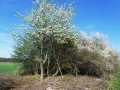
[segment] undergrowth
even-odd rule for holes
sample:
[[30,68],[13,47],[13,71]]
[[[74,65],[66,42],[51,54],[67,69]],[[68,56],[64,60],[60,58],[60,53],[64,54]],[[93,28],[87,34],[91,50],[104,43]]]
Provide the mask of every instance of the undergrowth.
[[120,90],[120,73],[118,73],[114,75],[115,77],[115,78],[107,83],[107,86],[108,90]]

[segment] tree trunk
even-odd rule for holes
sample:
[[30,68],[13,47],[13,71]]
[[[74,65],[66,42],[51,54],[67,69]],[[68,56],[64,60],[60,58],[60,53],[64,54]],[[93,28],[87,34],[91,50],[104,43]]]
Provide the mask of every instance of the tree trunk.
[[53,73],[53,76],[57,76],[57,75],[59,71],[58,67],[56,71],[54,75]]
[[75,65],[75,71],[77,77],[78,75],[78,71],[76,66]]
[[34,72],[36,76],[39,75],[38,66],[37,62],[35,62],[35,67],[34,65],[35,72]]
[[44,71],[43,64],[44,63],[40,62],[40,68],[41,72],[40,81],[43,82],[44,76]]

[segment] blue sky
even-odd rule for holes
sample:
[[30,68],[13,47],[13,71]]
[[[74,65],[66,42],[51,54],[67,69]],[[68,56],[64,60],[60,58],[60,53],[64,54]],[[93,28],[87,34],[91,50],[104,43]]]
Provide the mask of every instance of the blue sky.
[[[120,0],[54,0],[54,2],[56,2],[59,4],[66,3],[70,3],[75,2],[73,6],[75,9],[75,13],[77,14],[73,17],[72,21],[79,29],[88,33],[93,32],[100,32],[106,35],[108,35],[108,39],[110,43],[115,49],[120,50],[120,40],[119,42],[120,36]],[[32,1],[35,1],[33,0],[0,0],[0,57],[10,57],[10,52],[11,54],[13,49],[12,47],[14,44],[14,42],[11,35],[9,34],[13,29],[15,24],[20,24],[21,21],[15,16],[17,11],[23,14],[26,14],[26,10],[29,12],[32,6]]]

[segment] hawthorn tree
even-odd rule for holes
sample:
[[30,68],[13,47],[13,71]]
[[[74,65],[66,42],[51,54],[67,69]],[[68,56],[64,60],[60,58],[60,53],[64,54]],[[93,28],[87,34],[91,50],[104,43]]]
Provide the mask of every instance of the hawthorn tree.
[[[43,81],[44,75],[44,65],[47,61],[50,62],[52,55],[54,58],[58,63],[62,60],[61,56],[66,56],[61,53],[64,52],[65,52],[64,47],[65,45],[67,49],[66,50],[70,51],[71,49],[71,45],[74,46],[75,34],[75,26],[71,23],[71,19],[73,15],[74,15],[72,6],[71,4],[67,6],[68,5],[62,4],[64,5],[59,6],[50,1],[44,0],[36,0],[34,3],[34,8],[32,8],[30,12],[25,16],[21,14],[18,14],[18,17],[23,19],[23,24],[19,26],[19,30],[14,32],[13,35],[15,38],[16,43],[13,56],[19,59],[25,60],[29,58],[39,62],[40,66],[40,71],[41,73],[40,80]],[[59,68],[60,71],[60,67],[59,64],[58,64]],[[21,33],[18,33],[19,32]]]

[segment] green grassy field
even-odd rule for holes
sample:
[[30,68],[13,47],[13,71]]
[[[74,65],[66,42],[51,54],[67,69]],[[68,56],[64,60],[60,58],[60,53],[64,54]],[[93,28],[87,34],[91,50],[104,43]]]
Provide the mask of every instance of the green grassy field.
[[120,90],[120,73],[116,74],[115,75],[115,79],[111,80],[108,84],[108,89],[111,90]]
[[17,70],[16,69],[16,64],[14,63],[4,62],[0,62],[0,74],[15,74]]

